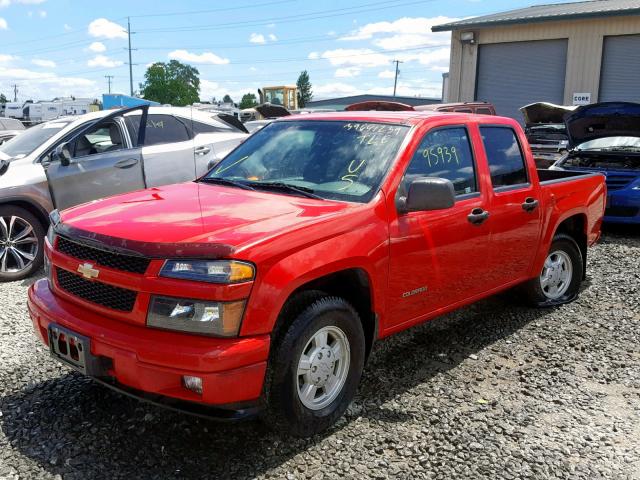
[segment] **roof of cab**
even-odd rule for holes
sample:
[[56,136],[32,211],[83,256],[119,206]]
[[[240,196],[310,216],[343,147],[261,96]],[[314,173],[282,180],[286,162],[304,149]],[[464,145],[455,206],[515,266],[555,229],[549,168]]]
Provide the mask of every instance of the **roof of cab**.
[[496,121],[502,117],[453,112],[427,111],[357,111],[351,112],[345,111],[335,112],[312,113],[283,117],[274,121],[279,122],[317,120],[334,121],[349,121],[389,123],[413,125],[445,117],[453,121],[463,122],[469,118],[480,119],[486,122],[488,116],[493,123],[503,123]]

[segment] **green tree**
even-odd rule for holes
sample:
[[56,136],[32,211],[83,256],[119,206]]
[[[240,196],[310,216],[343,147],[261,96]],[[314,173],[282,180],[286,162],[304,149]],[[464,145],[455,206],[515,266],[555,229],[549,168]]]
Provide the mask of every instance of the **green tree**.
[[301,109],[306,106],[308,102],[312,100],[313,94],[312,89],[312,85],[309,78],[308,72],[305,70],[300,73],[296,83],[298,90],[298,104]]
[[151,65],[147,70],[145,74],[145,82],[140,85],[140,93],[145,99],[158,102],[162,104],[169,104],[177,106],[183,106],[190,105],[199,101],[199,92],[200,88],[199,71],[195,68],[189,65],[184,64],[176,60],[171,60],[169,63],[157,62]]
[[222,101],[224,102],[222,103],[234,103],[230,95],[226,94],[225,94]]
[[7,103],[7,99],[5,95],[4,94],[0,94],[0,104],[3,104]]
[[244,94],[240,102],[239,107],[240,109],[251,108],[257,106],[257,99],[255,94],[251,93],[246,93],[248,94]]

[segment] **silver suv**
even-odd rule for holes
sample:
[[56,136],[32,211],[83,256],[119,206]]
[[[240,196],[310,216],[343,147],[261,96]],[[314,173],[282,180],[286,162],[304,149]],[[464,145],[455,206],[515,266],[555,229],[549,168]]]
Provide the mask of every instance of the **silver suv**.
[[43,259],[43,241],[48,223],[48,213],[55,208],[62,209],[119,193],[192,180],[202,175],[247,137],[247,133],[212,114],[188,108],[141,106],[122,110],[93,112],[83,116],[63,118],[34,126],[15,138],[0,146],[0,281],[18,280],[27,277],[41,266]]

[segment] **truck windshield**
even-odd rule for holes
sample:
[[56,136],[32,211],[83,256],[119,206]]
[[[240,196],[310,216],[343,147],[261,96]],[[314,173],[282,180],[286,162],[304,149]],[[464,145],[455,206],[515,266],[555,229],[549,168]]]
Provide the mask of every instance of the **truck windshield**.
[[15,137],[6,143],[0,146],[1,157],[7,157],[10,161],[22,158],[32,153],[37,148],[50,138],[59,132],[68,125],[71,121],[55,121],[41,124],[30,128],[23,133]]
[[[258,190],[262,189],[273,191],[274,185],[293,187],[322,198],[359,202],[369,202],[377,190],[410,127],[404,125],[362,122],[332,121],[282,121],[272,123],[250,137],[205,176],[202,181],[241,185]],[[282,192],[295,194],[295,190],[281,188]]]

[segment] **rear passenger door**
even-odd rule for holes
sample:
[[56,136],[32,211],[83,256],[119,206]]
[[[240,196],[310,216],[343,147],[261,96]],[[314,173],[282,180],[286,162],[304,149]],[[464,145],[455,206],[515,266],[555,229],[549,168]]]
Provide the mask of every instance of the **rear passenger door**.
[[[153,187],[194,180],[197,175],[193,141],[190,130],[184,121],[170,114],[153,114],[149,113],[147,118],[142,155],[144,166],[145,179],[147,187]],[[127,117],[130,128],[138,124],[136,116]]]
[[495,288],[517,280],[527,278],[538,248],[541,218],[537,195],[540,186],[533,184],[530,171],[525,160],[524,151],[515,130],[509,125],[480,125],[480,132],[489,169],[492,187],[490,214],[491,238],[491,260],[492,270],[487,284],[488,288]]
[[441,210],[400,213],[390,221],[390,260],[388,293],[389,317],[391,327],[415,320],[433,311],[453,305],[485,290],[485,279],[488,273],[490,249],[490,228],[487,222],[470,217],[471,213],[479,214],[487,209],[487,194],[481,190],[470,132],[465,125],[434,128],[426,133],[412,158],[399,187],[396,198],[405,196],[411,182],[422,177],[438,177],[448,179],[453,183],[456,195],[456,203],[452,208]]

